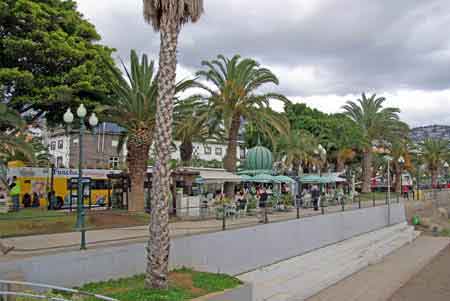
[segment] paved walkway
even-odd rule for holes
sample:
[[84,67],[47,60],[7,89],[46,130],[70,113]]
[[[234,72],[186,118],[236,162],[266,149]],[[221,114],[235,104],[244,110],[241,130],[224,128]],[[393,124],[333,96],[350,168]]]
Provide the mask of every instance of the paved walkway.
[[435,301],[450,300],[450,247],[447,247],[429,264],[391,297],[388,301]]
[[[57,234],[26,236],[22,237],[10,238],[2,240],[5,244],[14,246],[16,250],[5,256],[0,255],[0,261],[22,258],[32,256],[79,249],[80,232],[70,232]],[[146,241],[148,238],[148,226],[138,226],[134,227],[87,231],[86,235],[88,248],[94,248]],[[170,224],[170,233],[172,237],[176,237],[221,231],[222,229],[222,220],[212,219],[199,221],[189,221],[175,222]],[[257,218],[253,216],[247,216],[238,218],[226,220],[226,230],[258,225],[259,223]],[[278,222],[297,218],[296,210],[288,212],[278,212],[268,215],[269,222]],[[310,216],[321,215],[321,211],[314,211],[311,209],[301,209],[300,214],[302,218]],[[325,207],[325,215],[342,211],[342,206]],[[359,206],[358,202],[351,205],[346,205],[345,210],[357,210]],[[362,202],[361,206],[365,208],[374,206],[372,202]],[[385,205],[385,201],[376,201],[376,206]]]
[[[331,287],[308,299],[308,301],[332,301],[336,300],[355,301],[382,301],[387,300],[401,287],[406,283],[424,267],[436,256],[449,245],[450,239],[446,238],[437,238],[425,236],[421,236],[411,244],[404,247],[389,255],[380,263],[368,267]],[[424,293],[422,299],[413,299],[416,300],[429,300]],[[391,300],[413,300],[411,299],[402,299],[398,297]],[[449,300],[447,299],[432,299],[435,300]]]

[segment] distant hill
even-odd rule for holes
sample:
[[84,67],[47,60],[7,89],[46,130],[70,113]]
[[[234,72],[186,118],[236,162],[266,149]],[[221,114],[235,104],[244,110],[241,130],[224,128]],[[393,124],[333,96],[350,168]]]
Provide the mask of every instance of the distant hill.
[[438,139],[450,140],[450,126],[444,125],[428,125],[430,126],[417,127],[412,129],[411,132],[410,136],[413,141],[417,143],[421,142],[427,138]]

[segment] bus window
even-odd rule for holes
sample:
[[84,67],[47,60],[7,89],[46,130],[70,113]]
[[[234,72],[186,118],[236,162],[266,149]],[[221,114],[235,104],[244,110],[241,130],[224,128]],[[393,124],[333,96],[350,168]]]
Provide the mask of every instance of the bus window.
[[94,179],[96,180],[92,180],[91,185],[91,189],[94,190],[104,190],[108,189],[108,184],[107,180],[101,179]]

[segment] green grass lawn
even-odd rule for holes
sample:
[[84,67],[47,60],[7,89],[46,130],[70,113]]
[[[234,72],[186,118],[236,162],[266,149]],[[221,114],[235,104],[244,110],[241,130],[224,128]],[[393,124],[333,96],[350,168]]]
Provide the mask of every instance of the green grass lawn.
[[[59,233],[75,231],[76,215],[76,211],[71,212],[55,211],[50,211],[40,208],[29,208],[23,209],[18,212],[0,213],[0,237],[9,237],[29,235]],[[86,227],[89,229],[100,229],[131,226],[144,225],[148,223],[148,215],[143,213],[141,214],[131,214],[122,210],[112,210],[114,211],[96,212],[87,212],[86,221]]]
[[[144,275],[140,275],[123,279],[87,284],[80,288],[81,291],[98,294],[117,299],[121,301],[180,301],[189,300],[212,293],[219,292],[239,286],[242,283],[237,279],[228,275],[207,273],[193,271],[189,269],[182,269],[171,272],[169,276],[169,289],[164,291],[152,289],[146,289],[144,286]],[[92,297],[83,297],[67,295],[62,295],[61,298],[88,301],[96,301],[99,300]],[[17,301],[31,301],[31,299],[23,298],[18,298]],[[56,298],[59,294],[50,294]]]

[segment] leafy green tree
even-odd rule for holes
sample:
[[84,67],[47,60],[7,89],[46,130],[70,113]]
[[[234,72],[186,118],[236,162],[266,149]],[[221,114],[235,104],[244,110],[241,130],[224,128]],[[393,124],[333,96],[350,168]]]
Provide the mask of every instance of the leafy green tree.
[[[202,87],[210,93],[209,99],[210,105],[213,109],[220,113],[226,129],[228,133],[228,142],[227,152],[224,161],[224,165],[225,169],[231,172],[236,172],[238,135],[243,120],[251,122],[259,129],[264,132],[270,132],[272,127],[276,129],[279,133],[287,133],[289,125],[284,116],[276,114],[270,109],[270,100],[276,100],[289,104],[289,100],[281,94],[269,92],[268,93],[258,92],[261,87],[271,84],[279,85],[278,79],[269,69],[261,67],[255,60],[247,58],[241,58],[238,54],[229,59],[219,54],[216,60],[201,62],[205,69],[197,72],[197,75],[202,77],[213,85],[212,89],[206,86]],[[228,195],[233,187],[229,185],[226,188]]]
[[387,140],[393,137],[398,133],[398,129],[404,127],[400,121],[399,116],[399,109],[390,107],[382,107],[386,99],[382,97],[378,97],[374,94],[368,98],[363,92],[361,99],[358,99],[356,102],[350,101],[343,107],[345,114],[356,124],[361,134],[362,140],[361,140],[363,152],[363,179],[362,192],[366,193],[371,191],[372,160],[373,156],[373,149],[374,143]]
[[431,175],[432,181],[432,187],[437,187],[438,172],[443,165],[445,161],[449,159],[449,152],[450,146],[449,141],[445,140],[437,139],[429,139],[431,138],[425,140],[419,144],[419,153],[422,159]]
[[0,4],[0,75],[1,103],[6,103],[22,115],[26,115],[32,120],[38,119],[45,114],[48,124],[54,124],[61,123],[64,110],[68,107],[76,107],[82,102],[88,106],[93,107],[107,98],[109,91],[104,79],[108,71],[103,63],[105,59],[112,62],[111,55],[112,49],[99,44],[100,36],[95,29],[76,9],[76,2],[71,0],[2,0]]
[[150,236],[148,244],[148,261],[146,278],[145,282],[147,287],[163,289],[168,288],[168,266],[170,242],[169,233],[169,217],[168,206],[170,199],[170,171],[169,166],[173,124],[173,106],[175,91],[175,85],[177,61],[177,53],[178,39],[182,26],[189,22],[196,22],[201,16],[203,12],[203,0],[144,0],[144,18],[160,35],[159,75],[157,80],[158,88],[155,143],[156,153],[156,162],[153,176],[152,195],[154,207],[151,213],[150,226]]
[[323,121],[327,119],[328,115],[316,109],[312,109],[303,103],[298,103],[292,104],[292,103],[285,106],[285,113],[290,123],[291,129],[301,130],[305,130],[309,132],[316,137],[323,137],[324,127]]
[[331,160],[335,163],[336,171],[340,172],[344,171],[346,164],[355,158],[356,152],[360,149],[362,137],[358,129],[352,121],[342,114],[332,114],[321,120],[321,123],[323,128],[319,137],[320,143],[324,146],[327,151],[329,160]]

